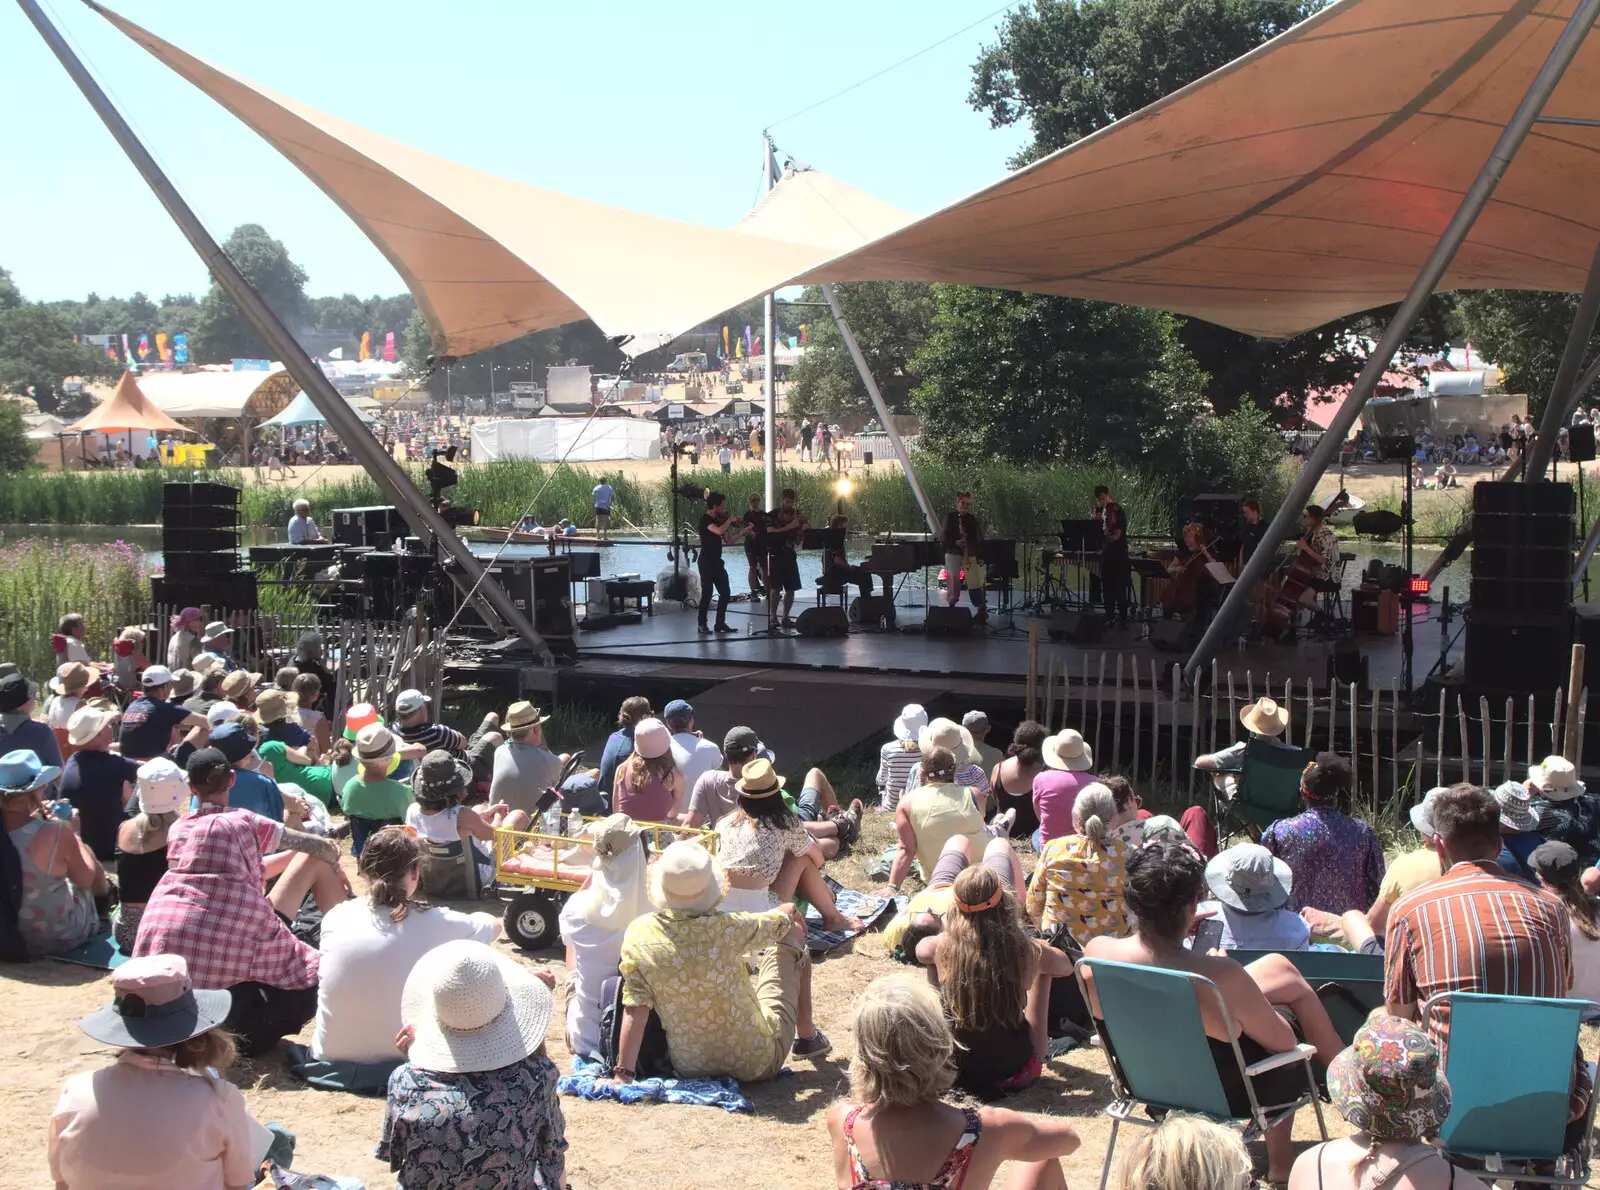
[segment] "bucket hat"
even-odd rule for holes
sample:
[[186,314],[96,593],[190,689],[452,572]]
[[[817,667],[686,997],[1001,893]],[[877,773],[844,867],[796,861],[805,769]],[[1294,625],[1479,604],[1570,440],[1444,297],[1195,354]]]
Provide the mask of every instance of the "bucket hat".
[[178,812],[188,802],[191,792],[186,772],[168,757],[157,757],[142,764],[137,770],[136,791],[141,811],[148,815]]
[[89,666],[81,662],[67,662],[59,666],[49,685],[52,692],[59,695],[68,695],[78,693],[90,686],[95,679],[95,671]]
[[1532,795],[1526,783],[1511,781],[1503,783],[1492,790],[1492,795],[1500,811],[1500,822],[1503,827],[1514,832],[1523,833],[1537,830],[1539,817],[1531,808]]
[[1262,913],[1282,908],[1289,900],[1293,878],[1289,865],[1258,844],[1243,843],[1222,851],[1207,863],[1205,874],[1206,882],[1213,896],[1223,904],[1246,913]]
[[688,912],[710,912],[720,903],[723,893],[723,876],[713,857],[700,843],[688,840],[680,840],[669,845],[651,867],[651,900],[662,910]]
[[257,696],[256,709],[259,721],[263,724],[270,724],[289,718],[298,707],[298,698],[295,694],[273,687],[263,691]]
[[472,782],[473,774],[470,767],[445,750],[437,749],[428,752],[420,761],[413,777],[413,786],[417,796],[434,798],[452,795],[465,788]]
[[916,740],[921,728],[929,723],[929,717],[925,709],[919,704],[906,704],[893,724],[893,732],[898,740]]
[[951,752],[958,766],[973,764],[977,758],[971,733],[967,728],[952,720],[942,717],[934,719],[919,729],[917,736],[918,747],[925,758],[934,748],[945,748]]
[[413,1067],[448,1073],[469,1073],[500,1069],[528,1057],[544,1044],[553,1009],[552,992],[526,968],[482,942],[464,939],[447,942],[425,953],[412,968],[402,991],[401,1022],[412,1027],[415,1037],[407,1056]]
[[1418,1138],[1434,1135],[1449,1113],[1451,1102],[1450,1086],[1440,1070],[1438,1050],[1427,1033],[1416,1024],[1388,1015],[1374,1016],[1357,1031],[1351,1045],[1334,1058],[1327,1071],[1328,1095],[1349,1123],[1379,1140]]

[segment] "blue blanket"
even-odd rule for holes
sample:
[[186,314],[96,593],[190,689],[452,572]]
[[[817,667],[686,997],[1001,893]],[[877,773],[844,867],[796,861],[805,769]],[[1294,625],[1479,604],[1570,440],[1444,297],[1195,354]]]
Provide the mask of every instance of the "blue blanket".
[[843,887],[830,876],[823,877],[834,895],[837,909],[843,914],[857,918],[863,923],[863,930],[826,931],[822,928],[820,910],[808,905],[806,910],[807,942],[808,950],[813,954],[820,954],[838,947],[855,935],[874,927],[896,903],[895,897],[885,895],[874,895]]
[[558,1092],[592,1101],[609,1100],[624,1104],[659,1102],[716,1107],[732,1112],[750,1113],[754,1105],[741,1092],[737,1080],[727,1077],[688,1079],[647,1079],[625,1084],[600,1084],[607,1075],[601,1062],[574,1055],[572,1074],[563,1076],[558,1080]]

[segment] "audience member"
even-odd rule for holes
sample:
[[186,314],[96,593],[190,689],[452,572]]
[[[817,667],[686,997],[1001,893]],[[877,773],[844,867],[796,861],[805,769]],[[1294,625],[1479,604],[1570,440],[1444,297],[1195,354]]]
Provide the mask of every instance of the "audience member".
[[736,786],[745,765],[763,750],[757,734],[750,728],[737,726],[730,729],[725,737],[722,750],[726,767],[709,771],[696,780],[691,789],[687,809],[681,820],[684,825],[692,827],[712,827],[735,808],[738,798]]
[[682,812],[687,793],[681,773],[672,755],[670,731],[660,720],[648,718],[635,723],[633,731],[633,753],[617,768],[611,804],[615,812],[627,814],[637,822],[658,823],[676,821],[675,815]]
[[[1583,888],[1581,881],[1582,865],[1576,853],[1568,844],[1554,841],[1540,845],[1530,856],[1529,865],[1541,887],[1562,901],[1569,913],[1573,971],[1573,985],[1570,993],[1573,997],[1600,1003],[1600,903]],[[1600,1015],[1600,1009],[1591,1009],[1584,1014],[1587,1020]]]
[[[942,932],[944,918],[953,905],[953,887],[956,877],[973,863],[970,839],[958,834],[948,841],[935,864],[925,887],[910,898],[905,909],[893,916],[883,931],[884,941],[895,957],[932,967],[938,935]],[[1025,884],[1022,866],[1009,840],[992,836],[988,841],[979,863],[994,870],[1002,886],[1015,897]]]
[[906,704],[892,725],[893,738],[880,747],[878,770],[875,783],[879,793],[879,808],[893,813],[901,797],[909,787],[908,782],[914,767],[918,765],[922,757],[918,742],[920,730],[930,722],[926,710],[918,704]]
[[494,750],[489,800],[522,812],[531,820],[537,813],[537,805],[544,792],[558,783],[563,768],[569,758],[566,754],[556,755],[546,744],[542,726],[551,718],[527,701],[518,701],[509,707],[503,720],[508,739]]
[[1335,752],[1323,752],[1302,772],[1301,797],[1306,809],[1296,816],[1274,822],[1261,835],[1261,845],[1285,861],[1294,875],[1288,908],[1296,912],[1308,905],[1335,914],[1369,907],[1377,895],[1384,876],[1383,850],[1375,832],[1367,822],[1352,818],[1338,807],[1349,798],[1354,773],[1348,760]]
[[57,631],[52,642],[59,659],[68,662],[93,663],[94,659],[85,643],[86,628],[85,619],[80,613],[72,612],[64,615],[59,619]]
[[1330,1063],[1327,1082],[1330,1099],[1356,1131],[1353,1135],[1320,1143],[1301,1153],[1292,1169],[1288,1190],[1370,1190],[1374,1187],[1404,1187],[1408,1190],[1488,1190],[1482,1181],[1457,1167],[1429,1139],[1436,1137],[1452,1106],[1450,1088],[1440,1069],[1440,1055],[1430,1038],[1415,1023],[1376,1013],[1357,1032],[1351,1045]]
[[[291,829],[251,811],[228,807],[228,794],[237,774],[221,752],[205,747],[190,757],[187,776],[199,808],[168,828],[167,869],[152,892],[139,925],[134,957],[172,953],[185,957],[196,987],[232,990],[233,998],[226,1025],[249,1057],[269,1051],[282,1037],[298,1032],[315,1012],[319,955],[293,933],[289,925],[309,893],[325,913],[345,898],[347,888],[338,867],[339,851],[332,841]],[[278,877],[270,895],[262,891],[268,876]]]
[[493,849],[495,828],[525,831],[532,829],[531,818],[522,810],[510,810],[503,804],[470,808],[464,803],[471,781],[471,771],[465,762],[442,750],[433,750],[423,757],[412,777],[412,800],[405,810],[405,826],[427,842],[438,844],[464,842],[477,865],[479,887],[486,888],[492,883],[494,868]]
[[312,745],[306,750],[314,762],[323,763],[331,745],[331,725],[326,715],[319,707],[322,697],[323,688],[321,678],[314,672],[301,673],[293,679],[292,691],[297,701],[297,717],[301,726],[312,736]]
[[[1192,951],[1184,944],[1195,928],[1197,907],[1205,885],[1204,865],[1193,847],[1161,838],[1132,854],[1127,864],[1126,900],[1136,928],[1128,938],[1099,937],[1086,942],[1085,956],[1192,973],[1214,982],[1237,1032],[1229,1034],[1215,1002],[1202,996],[1200,1007],[1212,1055],[1232,1113],[1244,1118],[1252,1106],[1241,1076],[1234,1041],[1248,1066],[1295,1047],[1302,1037],[1316,1047],[1319,1062],[1325,1067],[1344,1047],[1314,989],[1283,954],[1267,955],[1246,967],[1229,958]],[[1296,1063],[1263,1073],[1253,1081],[1259,1102],[1289,1103],[1306,1091],[1305,1071]],[[1292,1119],[1287,1119],[1267,1132],[1268,1181],[1284,1182],[1292,1163]],[[1088,981],[1091,1009],[1100,1015],[1092,978]]]
[[276,781],[266,776],[251,766],[255,748],[249,725],[242,717],[219,723],[210,733],[209,746],[226,758],[235,771],[235,778],[227,800],[230,807],[247,810],[281,823],[285,821],[285,798]]
[[312,746],[312,735],[298,722],[298,698],[291,692],[284,692],[273,687],[260,692],[256,697],[255,708],[257,718],[261,726],[261,742],[276,741],[303,752]]
[[359,859],[366,837],[383,826],[402,826],[412,799],[411,788],[389,775],[394,765],[398,746],[393,734],[380,723],[372,723],[361,729],[355,742],[355,756],[360,765],[358,774],[350,779],[340,792],[340,798],[351,827],[352,854]]
[[[724,890],[723,877],[711,855],[695,841],[678,841],[668,846],[650,869],[651,897],[659,911],[639,917],[626,929],[621,956],[623,1018],[615,1078],[632,1082],[650,1009],[660,1017],[674,1070],[682,1077],[730,1076],[741,1081],[763,1081],[775,1077],[791,1057],[819,1060],[832,1046],[812,1019],[811,966],[801,914],[792,905],[753,914],[717,912]],[[743,956],[761,950],[756,986],[751,985]]]
[[1242,770],[1247,745],[1250,740],[1270,741],[1272,746],[1292,750],[1298,750],[1292,742],[1285,738],[1289,723],[1289,710],[1269,697],[1264,697],[1241,710],[1239,719],[1249,735],[1247,740],[1241,740],[1217,752],[1198,756],[1193,763],[1195,768],[1212,774],[1214,786],[1230,798],[1236,788],[1237,776]]
[[123,689],[132,689],[137,684],[139,676],[150,663],[144,651],[148,637],[145,629],[139,626],[130,625],[124,627],[112,644],[113,654],[112,668],[118,683]]
[[167,667],[152,665],[143,672],[141,692],[126,707],[121,718],[120,749],[122,755],[139,762],[164,754],[174,741],[173,737],[175,729],[187,730],[207,725],[205,716],[169,700],[174,676]]
[[838,1190],[858,1190],[862,1187],[927,1187],[942,1190],[982,1190],[992,1184],[1003,1163],[1013,1163],[1005,1184],[1010,1190],[1065,1190],[1067,1184],[1059,1159],[1075,1151],[1080,1141],[1070,1122],[1060,1118],[1028,1115],[996,1107],[960,1108],[943,1103],[942,1096],[956,1081],[957,1044],[938,996],[923,983],[903,974],[873,980],[857,1002],[854,1024],[856,1047],[850,1063],[850,1102],[838,1102],[826,1113]]
[[138,812],[118,825],[115,854],[120,901],[113,936],[119,950],[125,955],[132,955],[140,919],[155,887],[168,868],[167,854],[168,832],[188,806],[191,791],[184,771],[168,757],[157,757],[138,767],[136,781]]
[[1139,1129],[1113,1176],[1116,1190],[1251,1190],[1259,1184],[1254,1180],[1249,1152],[1239,1131],[1198,1116],[1169,1112],[1154,1127]]
[[258,688],[262,675],[242,668],[237,668],[229,671],[224,675],[219,685],[219,694],[221,698],[232,703],[242,712],[255,709]]
[[1033,838],[1035,850],[1040,852],[1049,840],[1071,834],[1073,829],[1073,803],[1082,789],[1095,782],[1091,749],[1077,730],[1070,728],[1046,738],[1041,746],[1045,769],[1035,776],[1033,786],[1033,803],[1040,825]]
[[198,633],[203,624],[203,613],[197,607],[186,607],[170,618],[169,624],[171,633],[167,646],[166,661],[168,669],[174,672],[179,670],[192,668],[199,650],[199,640]]
[[336,809],[340,804],[336,797],[331,765],[316,763],[307,751],[289,746],[280,740],[264,739],[256,746],[256,754],[265,765],[271,768],[273,779],[281,787],[291,784],[299,787],[302,791],[321,802],[325,809]]
[[614,780],[617,769],[634,751],[634,727],[642,721],[652,718],[653,712],[648,699],[640,696],[631,696],[622,701],[617,721],[617,729],[608,738],[603,750],[598,779],[600,791],[609,797],[614,796]]
[[44,765],[58,769],[64,764],[56,738],[47,724],[33,718],[38,685],[22,675],[13,664],[7,663],[0,671],[0,755],[19,750],[32,751]]
[[[201,631],[198,646],[201,655],[215,656],[223,670],[230,672],[239,667],[230,654],[233,643],[233,629],[224,621],[207,622]],[[198,663],[199,657],[191,667]]]
[[1223,851],[1206,864],[1205,877],[1212,899],[1200,904],[1197,914],[1203,918],[1195,935],[1194,948],[1204,951],[1217,947],[1227,950],[1293,951],[1308,949],[1311,931],[1306,919],[1285,907],[1292,899],[1293,874],[1288,864],[1257,843],[1240,843]]
[[1116,812],[1113,794],[1104,784],[1090,783],[1076,795],[1073,807],[1073,833],[1052,839],[1045,844],[1033,873],[1027,900],[1027,913],[1047,934],[1063,927],[1078,946],[1097,936],[1121,937],[1130,930],[1124,898],[1125,866],[1130,850],[1109,836],[1109,826]]
[[696,719],[693,707],[686,701],[679,699],[668,703],[664,709],[662,719],[672,736],[671,745],[674,761],[683,775],[685,791],[691,791],[702,774],[718,769],[724,763],[721,750],[696,729]]
[[601,1025],[604,984],[619,975],[624,932],[634,919],[650,912],[646,874],[648,856],[642,833],[627,815],[615,814],[587,828],[595,853],[588,882],[565,903],[560,914],[560,932],[566,948],[567,981],[565,1034],[570,1053],[593,1058],[601,1054]]
[[224,990],[195,990],[182,955],[156,955],[129,960],[109,974],[114,1003],[78,1021],[78,1028],[94,1041],[119,1050],[112,1065],[69,1077],[49,1121],[48,1159],[56,1190],[174,1190],[181,1187],[246,1187],[254,1185],[271,1136],[251,1119],[241,1091],[222,1075],[236,1058],[233,1040],[221,1026],[230,1012],[230,994]]
[[977,763],[979,756],[974,747],[970,733],[960,724],[945,718],[936,718],[918,731],[918,745],[921,758],[913,767],[907,781],[906,789],[914,789],[926,783],[922,775],[922,770],[929,752],[936,748],[941,748],[950,752],[956,761],[955,783],[973,790],[974,800],[981,813],[985,813],[992,789],[985,768]]
[[899,800],[895,812],[898,848],[891,867],[890,883],[897,890],[910,873],[913,861],[920,862],[923,873],[930,873],[948,841],[956,835],[966,836],[974,848],[986,837],[982,816],[971,789],[955,783],[956,759],[947,749],[935,747],[929,752],[922,763],[922,774],[927,783],[906,793]]
[[992,727],[986,713],[979,710],[972,710],[965,713],[961,721],[961,726],[967,731],[977,758],[977,762],[986,774],[992,774],[993,770],[1002,760],[1005,754],[998,748],[987,742]]
[[1574,849],[1587,867],[1600,862],[1600,804],[1593,795],[1589,795],[1572,762],[1560,756],[1548,756],[1541,764],[1529,767],[1527,782],[1533,794],[1532,808],[1539,818],[1538,829],[1544,840],[1565,842]]
[[60,665],[48,686],[52,693],[44,708],[45,721],[54,734],[64,760],[70,760],[74,748],[68,737],[68,724],[73,714],[83,703],[86,691],[98,678],[92,666],[79,662],[67,662]]
[[1033,800],[1033,784],[1036,777],[1045,770],[1042,747],[1049,734],[1044,725],[1032,720],[1024,720],[1015,730],[1004,757],[990,769],[990,781],[998,813],[1015,812],[1009,832],[1012,839],[1031,839],[1040,826]]
[[319,632],[313,630],[303,633],[297,641],[293,664],[301,675],[314,675],[319,679],[321,695],[330,706],[334,705],[337,683],[334,675],[326,666],[325,644]]
[[[360,872],[367,882],[367,895],[337,904],[323,917],[319,945],[320,956],[315,1027],[309,1050],[310,1059],[323,1065],[307,1068],[314,1085],[380,1092],[400,1058],[394,1039],[402,1026],[401,995],[407,979],[420,958],[437,946],[463,938],[491,944],[500,934],[499,918],[487,913],[462,913],[446,907],[434,907],[416,899],[424,850],[419,838],[400,828],[386,828],[370,836],[360,858]],[[330,1069],[331,1064],[347,1064],[368,1069]]]
[[0,756],[0,818],[20,866],[16,874],[7,876],[6,884],[14,889],[15,927],[29,956],[55,955],[70,951],[94,937],[100,926],[95,900],[107,900],[111,884],[91,849],[74,833],[71,823],[53,815],[42,794],[59,777],[60,769],[42,764],[34,752],[18,749]]
[[564,1120],[556,1089],[559,1072],[544,1050],[553,1004],[549,986],[514,960],[477,941],[462,940],[445,943],[420,957],[407,978],[402,995],[403,1043],[407,1060],[391,1076],[378,1156],[396,1172],[400,1190],[493,1186],[501,1190],[532,1190],[566,1186]]
[[80,835],[103,865],[114,862],[117,832],[131,800],[139,766],[137,762],[111,751],[116,712],[94,705],[83,705],[74,712],[68,728],[68,741],[75,750],[67,762],[61,780],[60,793],[78,813]]
[[[205,716],[215,704],[223,700],[220,690],[222,680],[228,675],[219,660],[210,654],[203,654],[197,660],[195,669],[188,671],[197,675],[198,687],[181,704],[185,709]],[[176,673],[173,679],[176,685]]]
[[467,739],[459,731],[431,719],[429,709],[433,699],[416,688],[400,691],[394,702],[395,716],[391,729],[394,735],[405,742],[420,746],[424,752],[437,749],[447,751],[462,759],[467,759]]
[[1531,881],[1536,878],[1529,864],[1530,855],[1545,841],[1538,830],[1540,817],[1532,808],[1532,792],[1526,782],[1508,781],[1490,791],[1499,809],[1501,845],[1496,861],[1509,874]]
[[1142,803],[1131,781],[1121,774],[1105,777],[1101,783],[1112,792],[1116,814],[1108,825],[1107,837],[1131,849],[1143,845],[1143,822],[1154,815],[1142,808]]

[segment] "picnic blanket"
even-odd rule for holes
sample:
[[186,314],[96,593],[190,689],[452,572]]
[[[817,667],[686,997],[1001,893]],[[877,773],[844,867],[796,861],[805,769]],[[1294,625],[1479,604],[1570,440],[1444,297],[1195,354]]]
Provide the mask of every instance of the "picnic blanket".
[[[105,970],[112,970],[128,960],[129,956],[122,953],[117,946],[111,929],[104,929],[93,938],[73,949],[50,957],[67,963]],[[121,912],[113,909],[112,921]]]
[[557,1092],[593,1101],[607,1100],[625,1104],[656,1102],[717,1107],[730,1112],[750,1113],[754,1105],[741,1092],[737,1080],[730,1077],[685,1079],[681,1078],[664,1078],[643,1079],[630,1083],[600,1085],[608,1075],[601,1061],[574,1055],[572,1074],[560,1076]]
[[820,912],[813,906],[806,904],[807,948],[813,954],[820,954],[838,947],[850,938],[888,919],[891,908],[897,908],[895,896],[868,894],[842,886],[831,877],[824,875],[824,879],[832,891],[839,913],[859,919],[863,924],[862,930],[830,931],[822,929]]

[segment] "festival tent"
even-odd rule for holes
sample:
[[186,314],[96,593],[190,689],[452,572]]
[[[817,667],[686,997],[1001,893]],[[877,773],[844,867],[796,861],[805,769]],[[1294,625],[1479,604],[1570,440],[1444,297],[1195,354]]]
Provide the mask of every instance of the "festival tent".
[[[1201,80],[921,220],[884,234],[872,220],[800,223],[773,213],[731,232],[625,212],[512,182],[423,153],[262,89],[198,60],[103,7],[106,19],[255,129],[342,206],[401,272],[433,329],[435,350],[456,356],[587,315],[612,335],[637,335],[629,350],[652,348],[719,311],[792,281],[902,280],[956,282],[1122,302],[1172,310],[1259,335],[1286,336],[1399,299],[1416,275],[1578,2],[1567,0],[1339,0],[1291,30]],[[1588,39],[1546,108],[1569,122],[1536,126],[1446,274],[1442,287],[1580,291],[1600,230],[1592,199],[1600,137],[1600,39]],[[822,244],[771,237],[832,238],[847,229],[881,237],[824,261]]]
[[98,405],[84,417],[65,427],[65,432],[76,433],[99,431],[106,433],[119,433],[133,431],[151,431],[190,432],[146,397],[131,372],[125,370],[110,400]]
[[542,462],[565,461],[571,463],[659,458],[661,454],[660,431],[653,421],[622,417],[594,418],[582,417],[541,417],[525,419],[475,423],[471,431],[472,460],[489,462],[505,459],[530,459]]
[[[309,424],[326,424],[326,419],[304,391],[300,391],[283,411],[261,423],[265,425],[293,426]],[[367,424],[372,424],[376,419],[357,406],[355,402],[347,400],[357,417]]]
[[171,417],[181,419],[269,417],[286,407],[298,387],[281,364],[274,364],[269,371],[240,371],[205,369],[192,372],[155,372],[146,375],[140,382],[150,400]]

